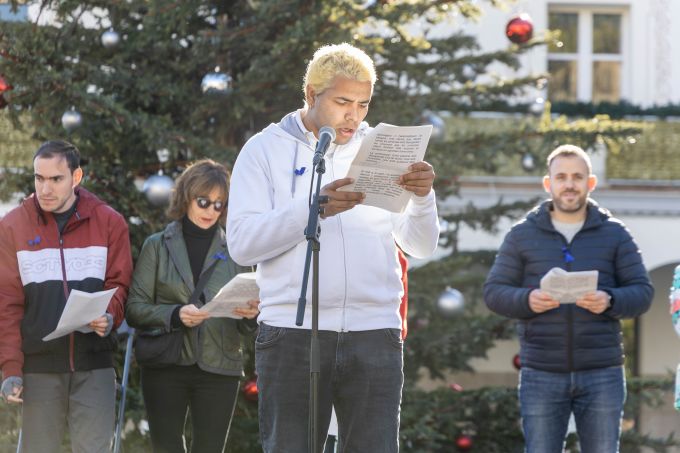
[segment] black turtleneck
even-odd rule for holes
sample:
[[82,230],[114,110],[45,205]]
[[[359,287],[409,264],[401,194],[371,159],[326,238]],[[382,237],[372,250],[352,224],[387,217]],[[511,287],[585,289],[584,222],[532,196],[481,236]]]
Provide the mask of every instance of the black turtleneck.
[[194,285],[198,282],[205,260],[207,254],[219,223],[215,223],[212,227],[205,229],[201,228],[195,224],[185,215],[182,220],[182,230],[187,249],[191,269],[193,277]]

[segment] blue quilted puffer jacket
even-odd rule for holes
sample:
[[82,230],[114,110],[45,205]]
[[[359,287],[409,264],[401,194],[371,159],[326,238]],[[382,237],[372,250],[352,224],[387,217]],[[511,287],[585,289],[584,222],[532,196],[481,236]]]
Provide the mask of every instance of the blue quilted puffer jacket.
[[[622,365],[624,359],[620,319],[637,317],[647,311],[653,298],[654,291],[641,258],[640,252],[630,233],[624,225],[592,200],[588,200],[587,217],[583,226],[570,243],[552,225],[550,214],[552,203],[548,200],[535,208],[507,234],[484,285],[484,298],[487,305],[493,312],[518,320],[518,334],[521,346],[520,359],[523,366],[551,372],[570,372]],[[563,304],[558,308],[539,314],[532,312],[528,302],[529,293],[540,286],[540,279],[554,266],[570,271],[599,270],[598,289],[611,294],[611,307],[601,314],[594,314],[573,304]]]

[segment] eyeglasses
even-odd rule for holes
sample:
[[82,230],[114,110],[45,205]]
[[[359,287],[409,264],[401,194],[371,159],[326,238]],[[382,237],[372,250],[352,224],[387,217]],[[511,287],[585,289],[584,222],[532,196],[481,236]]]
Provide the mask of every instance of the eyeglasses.
[[207,209],[212,205],[214,210],[217,212],[221,212],[226,206],[226,203],[219,200],[215,201],[211,201],[209,198],[203,197],[197,197],[196,202],[199,208],[203,209]]

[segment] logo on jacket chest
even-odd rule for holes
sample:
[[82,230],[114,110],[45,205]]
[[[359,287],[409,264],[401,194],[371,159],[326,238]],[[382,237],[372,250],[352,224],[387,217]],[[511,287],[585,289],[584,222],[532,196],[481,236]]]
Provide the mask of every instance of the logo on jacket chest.
[[[17,252],[17,259],[22,282],[24,286],[30,283],[41,283],[46,281],[63,280],[61,253],[58,248],[48,248],[39,250],[25,250]],[[89,278],[104,280],[106,272],[107,254],[107,248],[98,246],[80,248],[64,249],[64,265],[67,281],[79,281]]]

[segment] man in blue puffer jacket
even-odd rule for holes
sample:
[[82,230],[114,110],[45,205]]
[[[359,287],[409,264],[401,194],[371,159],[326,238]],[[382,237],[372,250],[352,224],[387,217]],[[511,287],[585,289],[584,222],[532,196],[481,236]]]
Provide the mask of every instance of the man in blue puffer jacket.
[[[624,359],[620,319],[636,317],[648,310],[653,297],[653,290],[636,243],[624,225],[588,197],[598,183],[588,156],[580,147],[565,144],[554,150],[547,159],[548,172],[542,183],[551,198],[529,212],[506,236],[484,286],[484,300],[492,311],[518,320],[521,365],[519,396],[527,453],[561,453],[570,415],[574,414],[582,453],[618,453],[621,419],[625,394]],[[570,271],[598,270],[597,290],[587,294],[573,304],[562,304],[540,289],[540,279],[554,267]]]

